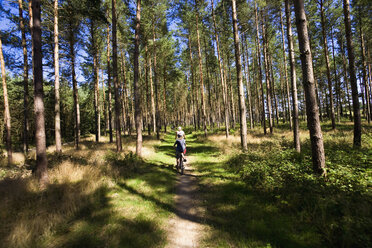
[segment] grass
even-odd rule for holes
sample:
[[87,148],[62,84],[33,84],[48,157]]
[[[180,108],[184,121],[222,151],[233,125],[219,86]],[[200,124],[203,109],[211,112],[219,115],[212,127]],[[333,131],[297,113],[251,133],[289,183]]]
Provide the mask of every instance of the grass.
[[[114,144],[102,143],[98,144],[88,139],[82,142],[81,149],[77,151],[71,146],[65,146],[63,155],[48,153],[50,184],[46,190],[40,192],[36,180],[28,173],[24,174],[31,168],[23,168],[19,165],[18,175],[14,170],[10,174],[6,167],[1,167],[5,172],[0,183],[0,194],[2,198],[0,205],[0,247],[163,247],[166,242],[167,236],[168,220],[173,213],[173,191],[176,178],[176,174],[172,167],[173,158],[164,153],[155,152],[153,146],[161,146],[159,141],[146,137],[144,144],[144,160],[136,158],[132,152],[135,148],[134,138],[125,136],[124,143],[125,151],[117,155],[114,151]],[[29,159],[27,163],[32,168],[34,161]]]
[[[214,129],[214,133],[205,138],[202,131],[186,130],[188,159],[192,162],[194,171],[190,171],[198,180],[202,205],[206,209],[205,215],[197,220],[207,226],[205,235],[200,243],[200,247],[370,247],[372,242],[369,233],[372,222],[372,197],[371,193],[372,179],[372,131],[370,126],[363,125],[363,146],[359,150],[352,147],[352,122],[338,124],[337,130],[331,130],[329,122],[324,124],[323,129],[328,175],[327,179],[317,178],[312,172],[310,144],[305,126],[301,126],[301,155],[292,150],[292,134],[286,125],[281,124],[275,128],[274,134],[264,136],[260,127],[249,131],[248,140],[249,152],[240,153],[239,130],[232,130],[230,138],[226,139],[223,130]],[[0,246],[9,247],[165,247],[167,240],[169,219],[175,215],[174,198],[174,188],[177,178],[174,168],[173,135],[167,134],[160,141],[144,136],[143,160],[132,154],[135,150],[135,136],[124,137],[124,152],[116,154],[114,144],[108,144],[105,136],[102,143],[96,144],[91,136],[82,142],[80,151],[74,150],[72,145],[65,145],[63,155],[53,153],[53,146],[48,149],[50,185],[46,190],[40,191],[30,171],[34,165],[33,154],[25,161],[28,166],[0,167],[0,194],[2,198],[0,205]]]
[[205,247],[370,247],[372,242],[369,233],[372,222],[371,208],[372,204],[371,190],[372,182],[372,144],[371,129],[368,125],[363,128],[363,145],[361,149],[352,149],[352,123],[347,123],[332,131],[327,125],[323,129],[328,175],[326,180],[319,178],[312,174],[311,154],[307,131],[301,130],[302,154],[297,154],[292,148],[292,134],[281,126],[277,127],[273,135],[262,136],[260,129],[255,129],[248,134],[249,152],[240,153],[240,138],[236,136],[226,139],[222,131],[206,139],[202,138],[202,133],[196,133],[195,137],[204,147],[213,146],[209,153],[201,153],[195,164],[199,173],[201,193],[206,211],[205,223],[211,227],[202,244]]

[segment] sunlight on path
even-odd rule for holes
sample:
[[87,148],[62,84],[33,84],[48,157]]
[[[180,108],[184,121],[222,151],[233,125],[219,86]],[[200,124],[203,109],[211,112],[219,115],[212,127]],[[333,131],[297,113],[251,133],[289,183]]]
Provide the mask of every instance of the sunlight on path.
[[[176,216],[169,221],[169,230],[168,243],[167,247],[171,248],[176,247],[186,248],[191,247],[199,247],[199,241],[203,234],[204,226],[201,224],[204,216],[204,209],[200,207],[200,203],[198,197],[198,185],[196,177],[192,174],[193,170],[191,164],[189,163],[185,171],[185,175],[179,175],[175,193],[176,211]],[[188,157],[189,162],[193,161],[193,157]]]

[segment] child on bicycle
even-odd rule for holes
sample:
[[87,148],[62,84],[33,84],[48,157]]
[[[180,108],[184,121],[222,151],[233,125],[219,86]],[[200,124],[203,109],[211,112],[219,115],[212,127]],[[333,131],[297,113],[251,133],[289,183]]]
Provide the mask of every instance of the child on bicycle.
[[185,139],[184,139],[182,134],[177,134],[177,138],[174,144],[174,148],[176,149],[176,156],[177,168],[179,164],[179,159],[183,159],[185,163],[186,161],[186,159],[184,159],[184,155],[186,152],[186,143]]

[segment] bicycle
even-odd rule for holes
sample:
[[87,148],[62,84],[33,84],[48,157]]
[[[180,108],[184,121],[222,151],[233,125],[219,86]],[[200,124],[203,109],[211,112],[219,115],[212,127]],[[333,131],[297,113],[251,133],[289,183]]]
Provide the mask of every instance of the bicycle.
[[183,154],[180,154],[178,158],[177,156],[177,166],[176,166],[178,173],[179,171],[182,176],[184,173],[184,159]]

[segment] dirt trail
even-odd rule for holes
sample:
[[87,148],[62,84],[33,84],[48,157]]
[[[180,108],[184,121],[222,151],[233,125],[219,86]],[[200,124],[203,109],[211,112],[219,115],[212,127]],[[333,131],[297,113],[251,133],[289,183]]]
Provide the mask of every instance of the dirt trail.
[[[168,243],[166,247],[171,248],[175,247],[180,248],[199,247],[199,242],[205,228],[203,225],[204,210],[201,206],[199,197],[198,196],[198,185],[197,178],[191,165],[189,162],[184,175],[179,175],[176,187],[176,216],[170,220],[169,227]],[[192,161],[191,157],[187,158]]]

